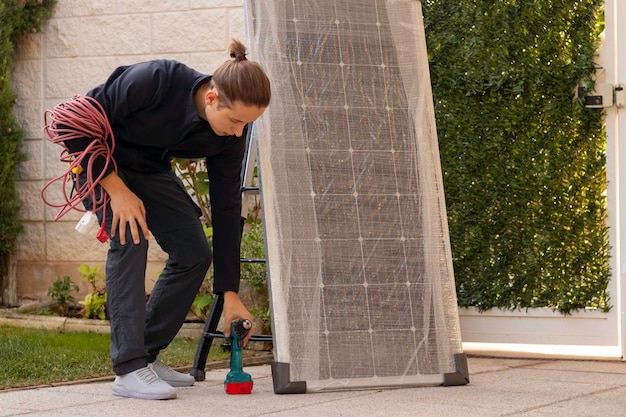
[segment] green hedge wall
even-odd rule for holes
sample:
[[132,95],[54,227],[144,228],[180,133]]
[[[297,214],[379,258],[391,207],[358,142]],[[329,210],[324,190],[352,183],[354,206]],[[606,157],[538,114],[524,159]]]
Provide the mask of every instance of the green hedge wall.
[[431,71],[459,305],[476,307],[481,310],[549,307],[564,313],[587,307],[606,311],[610,308],[607,287],[610,278],[608,236],[606,217],[605,137],[601,110],[586,109],[574,97],[575,85],[592,77],[601,23],[602,0],[426,0],[424,4],[425,25]]
[[22,225],[19,220],[20,202],[15,187],[15,177],[17,165],[26,158],[21,152],[21,145],[24,133],[14,115],[13,110],[14,103],[16,98],[11,83],[11,74],[13,62],[14,46],[20,35],[38,31],[45,22],[51,15],[52,8],[55,4],[55,0],[0,0],[0,296],[3,290],[8,267],[9,258],[15,249],[17,238],[22,229]]

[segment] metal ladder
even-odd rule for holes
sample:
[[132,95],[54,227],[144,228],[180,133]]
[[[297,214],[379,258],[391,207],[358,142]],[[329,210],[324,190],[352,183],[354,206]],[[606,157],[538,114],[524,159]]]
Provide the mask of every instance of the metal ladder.
[[[224,333],[216,330],[223,311],[223,294],[215,295],[208,314],[200,341],[196,350],[193,364],[189,374],[194,377],[196,381],[201,381],[205,380],[205,368],[208,355],[214,338],[224,338]],[[256,164],[256,144],[252,137],[252,125],[247,129],[246,140],[246,149],[243,160],[241,176],[242,209],[241,218],[241,231],[242,233],[249,208],[252,206],[253,196],[259,195],[259,187],[253,185],[254,171]],[[273,342],[273,335],[261,335],[253,334],[249,340],[253,342]],[[240,263],[264,263],[266,259],[254,258],[240,258]]]

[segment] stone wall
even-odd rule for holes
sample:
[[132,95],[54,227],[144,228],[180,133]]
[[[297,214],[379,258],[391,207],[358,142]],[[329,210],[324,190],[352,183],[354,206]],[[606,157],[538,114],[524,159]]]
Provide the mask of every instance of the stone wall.
[[[45,206],[39,193],[46,182],[63,172],[66,166],[58,160],[61,148],[42,140],[43,115],[45,111],[77,94],[82,94],[105,80],[112,70],[118,66],[156,58],[176,59],[202,72],[209,73],[228,58],[226,50],[231,37],[246,40],[241,0],[100,0],[96,1],[74,0],[58,0],[53,19],[45,27],[43,33],[32,34],[21,39],[17,48],[13,81],[17,95],[16,114],[27,132],[24,150],[30,158],[19,169],[17,187],[23,203],[21,216],[25,224],[25,232],[20,238],[17,256],[17,291],[20,299],[47,300],[47,290],[56,277],[70,275],[86,292],[87,286],[81,281],[77,268],[80,264],[100,265],[103,272],[108,246],[97,241],[94,234],[83,236],[73,229],[82,213],[72,212],[54,222],[58,209]],[[167,258],[152,238],[145,284],[148,292]],[[56,185],[46,195],[47,199],[56,202],[61,201],[61,189]]]

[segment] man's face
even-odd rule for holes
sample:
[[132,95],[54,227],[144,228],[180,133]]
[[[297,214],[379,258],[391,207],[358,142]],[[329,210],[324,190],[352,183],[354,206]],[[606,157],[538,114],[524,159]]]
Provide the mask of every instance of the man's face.
[[211,127],[216,134],[220,136],[229,136],[234,135],[238,137],[242,135],[245,125],[252,122],[262,115],[265,109],[254,106],[248,106],[239,101],[233,102],[231,107],[219,106],[219,100],[216,98],[212,100],[208,100],[205,109],[206,117]]

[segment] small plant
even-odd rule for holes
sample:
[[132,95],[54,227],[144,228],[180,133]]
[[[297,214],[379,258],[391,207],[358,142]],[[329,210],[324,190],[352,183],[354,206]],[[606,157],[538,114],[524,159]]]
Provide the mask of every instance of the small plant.
[[196,201],[201,209],[205,226],[211,227],[211,215],[209,191],[208,173],[207,173],[205,160],[201,159],[197,160],[180,158],[174,158],[172,161],[172,166],[175,170],[178,176],[183,182],[187,190]]
[[[103,320],[107,319],[106,307],[107,297],[105,283],[105,278],[104,274],[100,273],[98,264],[92,268],[87,265],[82,265],[77,269],[81,274],[81,279],[87,282],[91,287],[91,292],[86,295],[84,300],[78,303],[84,307],[82,311],[83,317],[87,319],[99,319]],[[103,285],[99,286],[99,281],[102,281]]]
[[63,278],[57,277],[49,289],[47,294],[55,301],[55,305],[52,308],[56,313],[62,316],[71,316],[70,311],[72,309],[76,306],[76,298],[70,293],[79,291],[79,288],[77,284],[71,280],[70,276],[65,275]]
[[202,320],[206,320],[209,309],[213,301],[213,295],[211,291],[212,283],[212,279],[208,276],[204,281],[201,287],[192,304],[192,310],[195,315]]
[[107,319],[106,308],[106,294],[105,290],[101,289],[96,292],[87,294],[84,300],[79,302],[84,307],[81,311],[83,318],[88,319],[96,319],[105,320]]
[[[244,258],[253,259],[263,259],[265,255],[263,228],[261,221],[250,220],[249,216],[247,223],[247,229],[242,235],[241,251]],[[266,296],[267,292],[267,279],[266,266],[264,262],[250,262],[242,264],[241,271],[241,278],[249,283],[249,284],[259,295]]]
[[262,328],[258,330],[265,335],[271,333],[271,326],[266,263],[260,260],[265,259],[265,252],[263,226],[261,220],[249,215],[245,230],[242,236],[242,242],[241,247],[242,257],[252,261],[241,264],[241,277],[255,293],[254,300],[254,305],[251,306],[250,312],[262,322]]
[[271,334],[271,311],[269,306],[269,302],[266,298],[267,303],[264,303],[260,306],[255,305],[250,309],[250,313],[255,317],[259,319],[262,324],[261,332],[264,334]]

